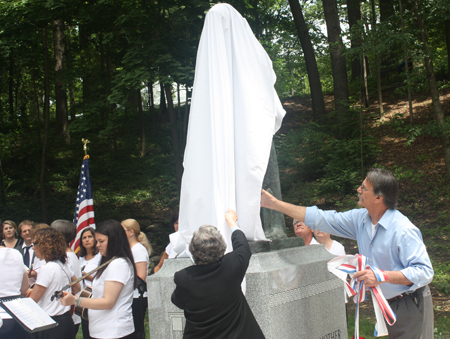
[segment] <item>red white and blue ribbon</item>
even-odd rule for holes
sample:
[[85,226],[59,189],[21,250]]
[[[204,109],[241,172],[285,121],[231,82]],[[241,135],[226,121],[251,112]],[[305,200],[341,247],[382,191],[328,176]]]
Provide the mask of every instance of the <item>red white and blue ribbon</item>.
[[[329,271],[334,274],[344,282],[347,295],[352,298],[356,304],[355,327],[354,339],[359,339],[359,303],[367,299],[366,291],[370,290],[372,294],[372,298],[377,322],[375,326],[374,334],[376,337],[388,335],[386,322],[391,326],[396,322],[396,316],[390,307],[379,286],[366,288],[365,283],[357,281],[353,276],[356,272],[364,270],[372,270],[379,282],[387,281],[387,275],[381,270],[368,264],[367,258],[359,254],[354,255],[346,255],[337,257],[329,261],[327,264]],[[347,275],[350,275],[350,281],[347,281]]]

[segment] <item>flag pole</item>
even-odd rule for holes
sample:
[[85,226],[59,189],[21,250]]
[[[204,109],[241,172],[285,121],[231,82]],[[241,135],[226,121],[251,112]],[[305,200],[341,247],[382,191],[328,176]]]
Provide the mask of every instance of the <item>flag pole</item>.
[[83,137],[82,141],[85,154],[81,168],[80,177],[73,221],[77,228],[77,232],[75,240],[70,245],[76,254],[79,250],[81,234],[84,228],[89,227],[95,228],[95,222],[94,213],[92,192],[89,167],[89,157],[87,144],[91,142]]
[[87,144],[91,142],[87,139],[82,138],[83,148],[83,149],[85,153],[85,159],[87,155],[88,160],[89,158],[89,154],[88,156],[87,151],[88,149]]

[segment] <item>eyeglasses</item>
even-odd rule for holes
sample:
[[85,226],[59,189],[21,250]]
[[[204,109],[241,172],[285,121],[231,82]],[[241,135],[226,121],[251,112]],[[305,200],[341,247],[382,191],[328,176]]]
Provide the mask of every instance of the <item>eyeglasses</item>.
[[363,182],[360,186],[363,191],[372,191],[374,190],[367,189],[367,188],[363,186]]

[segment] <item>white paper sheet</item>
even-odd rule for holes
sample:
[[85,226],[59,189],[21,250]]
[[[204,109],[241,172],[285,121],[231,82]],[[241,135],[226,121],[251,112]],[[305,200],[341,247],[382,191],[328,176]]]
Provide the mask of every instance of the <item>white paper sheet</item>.
[[224,218],[227,208],[235,209],[239,217],[238,224],[249,240],[266,240],[261,224],[260,215],[260,192],[269,157],[273,134],[279,129],[285,113],[274,88],[276,77],[272,67],[272,63],[267,54],[252,32],[247,22],[230,4],[217,4],[207,14],[198,50],[186,148],[180,202],[179,237],[173,245],[178,254],[185,250],[191,239],[193,232],[202,225],[209,224],[218,227],[227,242],[227,251],[231,250],[230,231]]

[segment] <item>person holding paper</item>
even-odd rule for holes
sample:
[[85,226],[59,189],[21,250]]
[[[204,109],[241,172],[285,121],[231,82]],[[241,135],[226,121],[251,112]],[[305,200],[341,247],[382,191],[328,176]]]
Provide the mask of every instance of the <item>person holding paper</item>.
[[[75,338],[74,325],[70,312],[70,307],[62,305],[55,300],[50,300],[55,292],[60,290],[65,286],[76,280],[76,277],[68,264],[66,252],[66,243],[62,234],[53,228],[47,228],[36,231],[34,239],[34,248],[35,254],[39,259],[43,259],[47,262],[41,267],[37,276],[35,285],[31,292],[30,297],[54,320],[59,324],[59,326],[37,333],[39,339],[68,339]],[[80,290],[80,284],[77,283],[72,286],[72,291],[77,294]]]
[[174,280],[176,286],[171,299],[173,304],[184,310],[186,322],[183,338],[210,338],[219,339],[242,338],[261,339],[265,338],[242,292],[241,285],[250,261],[251,253],[249,245],[245,235],[236,224],[238,218],[236,212],[230,209],[224,215],[231,231],[233,251],[225,255],[226,242],[216,227],[209,225],[204,225],[194,232],[189,248],[196,265],[188,267],[175,273]]
[[113,220],[108,220],[97,225],[95,236],[97,241],[97,246],[102,256],[101,265],[111,259],[113,260],[98,270],[93,282],[93,291],[92,298],[83,298],[64,291],[64,297],[59,300],[62,305],[67,306],[74,305],[83,307],[88,309],[89,327],[89,333],[92,338],[108,339],[112,338],[135,339],[132,311],[133,290],[137,287],[137,278],[133,255],[125,231],[120,222]]
[[[20,295],[24,296],[28,288],[28,278],[21,254],[17,250],[0,246],[0,272],[3,272],[0,275],[0,298],[12,297]],[[26,331],[0,307],[0,321],[3,321],[3,324],[0,328],[0,338],[5,339],[25,339],[27,335]]]

